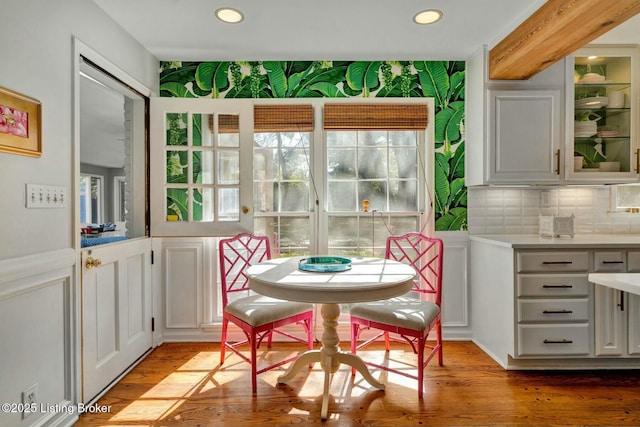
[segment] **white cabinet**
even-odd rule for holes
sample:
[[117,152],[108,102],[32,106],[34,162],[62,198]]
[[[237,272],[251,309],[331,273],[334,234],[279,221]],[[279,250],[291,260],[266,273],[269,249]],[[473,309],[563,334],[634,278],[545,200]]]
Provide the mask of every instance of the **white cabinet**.
[[560,179],[562,130],[560,126],[561,120],[561,90],[489,90],[490,109],[489,114],[489,148],[487,182],[496,183],[530,182],[535,183],[558,183]]
[[591,46],[579,50],[573,55],[566,59],[566,149],[565,159],[566,181],[573,182],[618,183],[637,181],[639,175],[638,138],[637,134],[638,88],[638,47],[621,47]]
[[[595,356],[614,356],[619,357],[640,356],[640,296],[629,293],[605,286],[595,285]],[[640,253],[635,251],[609,251],[595,253],[594,270],[598,272],[627,272],[640,271],[638,261]]]
[[471,236],[471,259],[470,266],[472,297],[473,341],[505,369],[538,369],[635,367],[640,365],[640,297],[597,286],[588,281],[589,272],[640,272],[640,253],[637,249],[637,238],[576,236],[572,239],[545,239],[535,236]]
[[564,61],[558,62],[527,81],[497,81],[488,79],[486,49],[475,54],[467,61],[466,82],[466,184],[470,186],[493,184],[556,184],[561,182],[564,176],[564,98],[565,70]]

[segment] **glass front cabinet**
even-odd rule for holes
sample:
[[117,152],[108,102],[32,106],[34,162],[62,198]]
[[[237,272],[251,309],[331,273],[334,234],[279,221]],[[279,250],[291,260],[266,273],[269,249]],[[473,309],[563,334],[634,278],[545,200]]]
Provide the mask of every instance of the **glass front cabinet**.
[[638,47],[628,47],[592,46],[581,49],[567,60],[567,77],[566,96],[567,100],[566,135],[567,150],[565,158],[566,181],[578,182],[621,183],[628,182],[637,182],[640,176],[640,155],[638,143],[638,74],[640,70],[638,66]]

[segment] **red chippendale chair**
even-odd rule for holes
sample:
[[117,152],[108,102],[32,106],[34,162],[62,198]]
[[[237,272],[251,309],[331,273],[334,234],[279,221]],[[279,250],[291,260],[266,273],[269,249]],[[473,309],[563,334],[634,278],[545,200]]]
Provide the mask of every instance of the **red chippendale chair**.
[[[313,319],[314,305],[307,303],[285,301],[251,293],[245,271],[249,266],[271,258],[271,249],[268,237],[242,233],[234,237],[219,240],[219,256],[222,288],[223,316],[220,363],[224,363],[226,349],[229,349],[251,365],[252,390],[255,395],[257,388],[257,374],[280,366],[294,360],[297,356],[286,359],[257,370],[257,350],[265,337],[267,337],[267,347],[271,348],[273,332],[307,344],[309,350],[313,349]],[[236,342],[227,342],[227,334],[229,322],[238,326],[247,338]],[[306,340],[278,329],[283,326],[296,323],[302,325],[306,333]],[[250,359],[241,353],[238,347],[248,343],[251,353]]]
[[[429,237],[413,232],[398,236],[389,236],[386,243],[385,258],[413,265],[417,273],[412,290],[403,296],[386,300],[354,304],[350,310],[351,324],[351,352],[354,353],[384,335],[386,351],[390,350],[390,340],[408,342],[418,357],[417,366],[417,376],[386,366],[365,362],[372,366],[412,378],[418,380],[418,397],[422,399],[424,368],[437,352],[439,365],[443,364],[441,321],[441,301],[443,257],[443,243],[441,239]],[[377,330],[376,335],[358,345],[357,343],[361,332],[369,329]],[[427,341],[431,330],[435,330],[435,344],[429,345]]]

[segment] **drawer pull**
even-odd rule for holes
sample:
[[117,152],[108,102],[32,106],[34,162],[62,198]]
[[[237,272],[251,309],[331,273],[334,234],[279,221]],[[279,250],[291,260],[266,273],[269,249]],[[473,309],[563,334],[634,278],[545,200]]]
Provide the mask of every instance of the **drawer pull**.
[[560,340],[552,340],[546,339],[542,342],[545,344],[569,344],[573,343],[573,340],[564,339]]
[[563,284],[557,285],[545,285],[547,284],[541,286],[544,288],[571,288],[574,286],[572,285]]
[[623,264],[623,261],[619,260],[615,261],[605,261],[601,262],[604,264]]
[[572,314],[573,312],[573,310],[562,309],[560,310],[543,310],[543,314]]
[[570,261],[543,261],[542,264],[545,265],[566,265],[571,264],[574,262]]

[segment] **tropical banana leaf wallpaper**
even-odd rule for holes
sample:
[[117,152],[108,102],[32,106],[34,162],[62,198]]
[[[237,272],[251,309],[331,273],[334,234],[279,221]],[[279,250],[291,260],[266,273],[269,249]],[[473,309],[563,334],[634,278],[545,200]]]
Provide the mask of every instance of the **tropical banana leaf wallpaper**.
[[467,190],[464,179],[464,166],[465,144],[464,131],[465,61],[272,61],[250,62],[234,61],[230,62],[161,62],[160,77],[160,96],[194,98],[206,97],[215,98],[279,98],[414,97],[433,97],[435,101],[435,230],[459,231],[467,229]]

